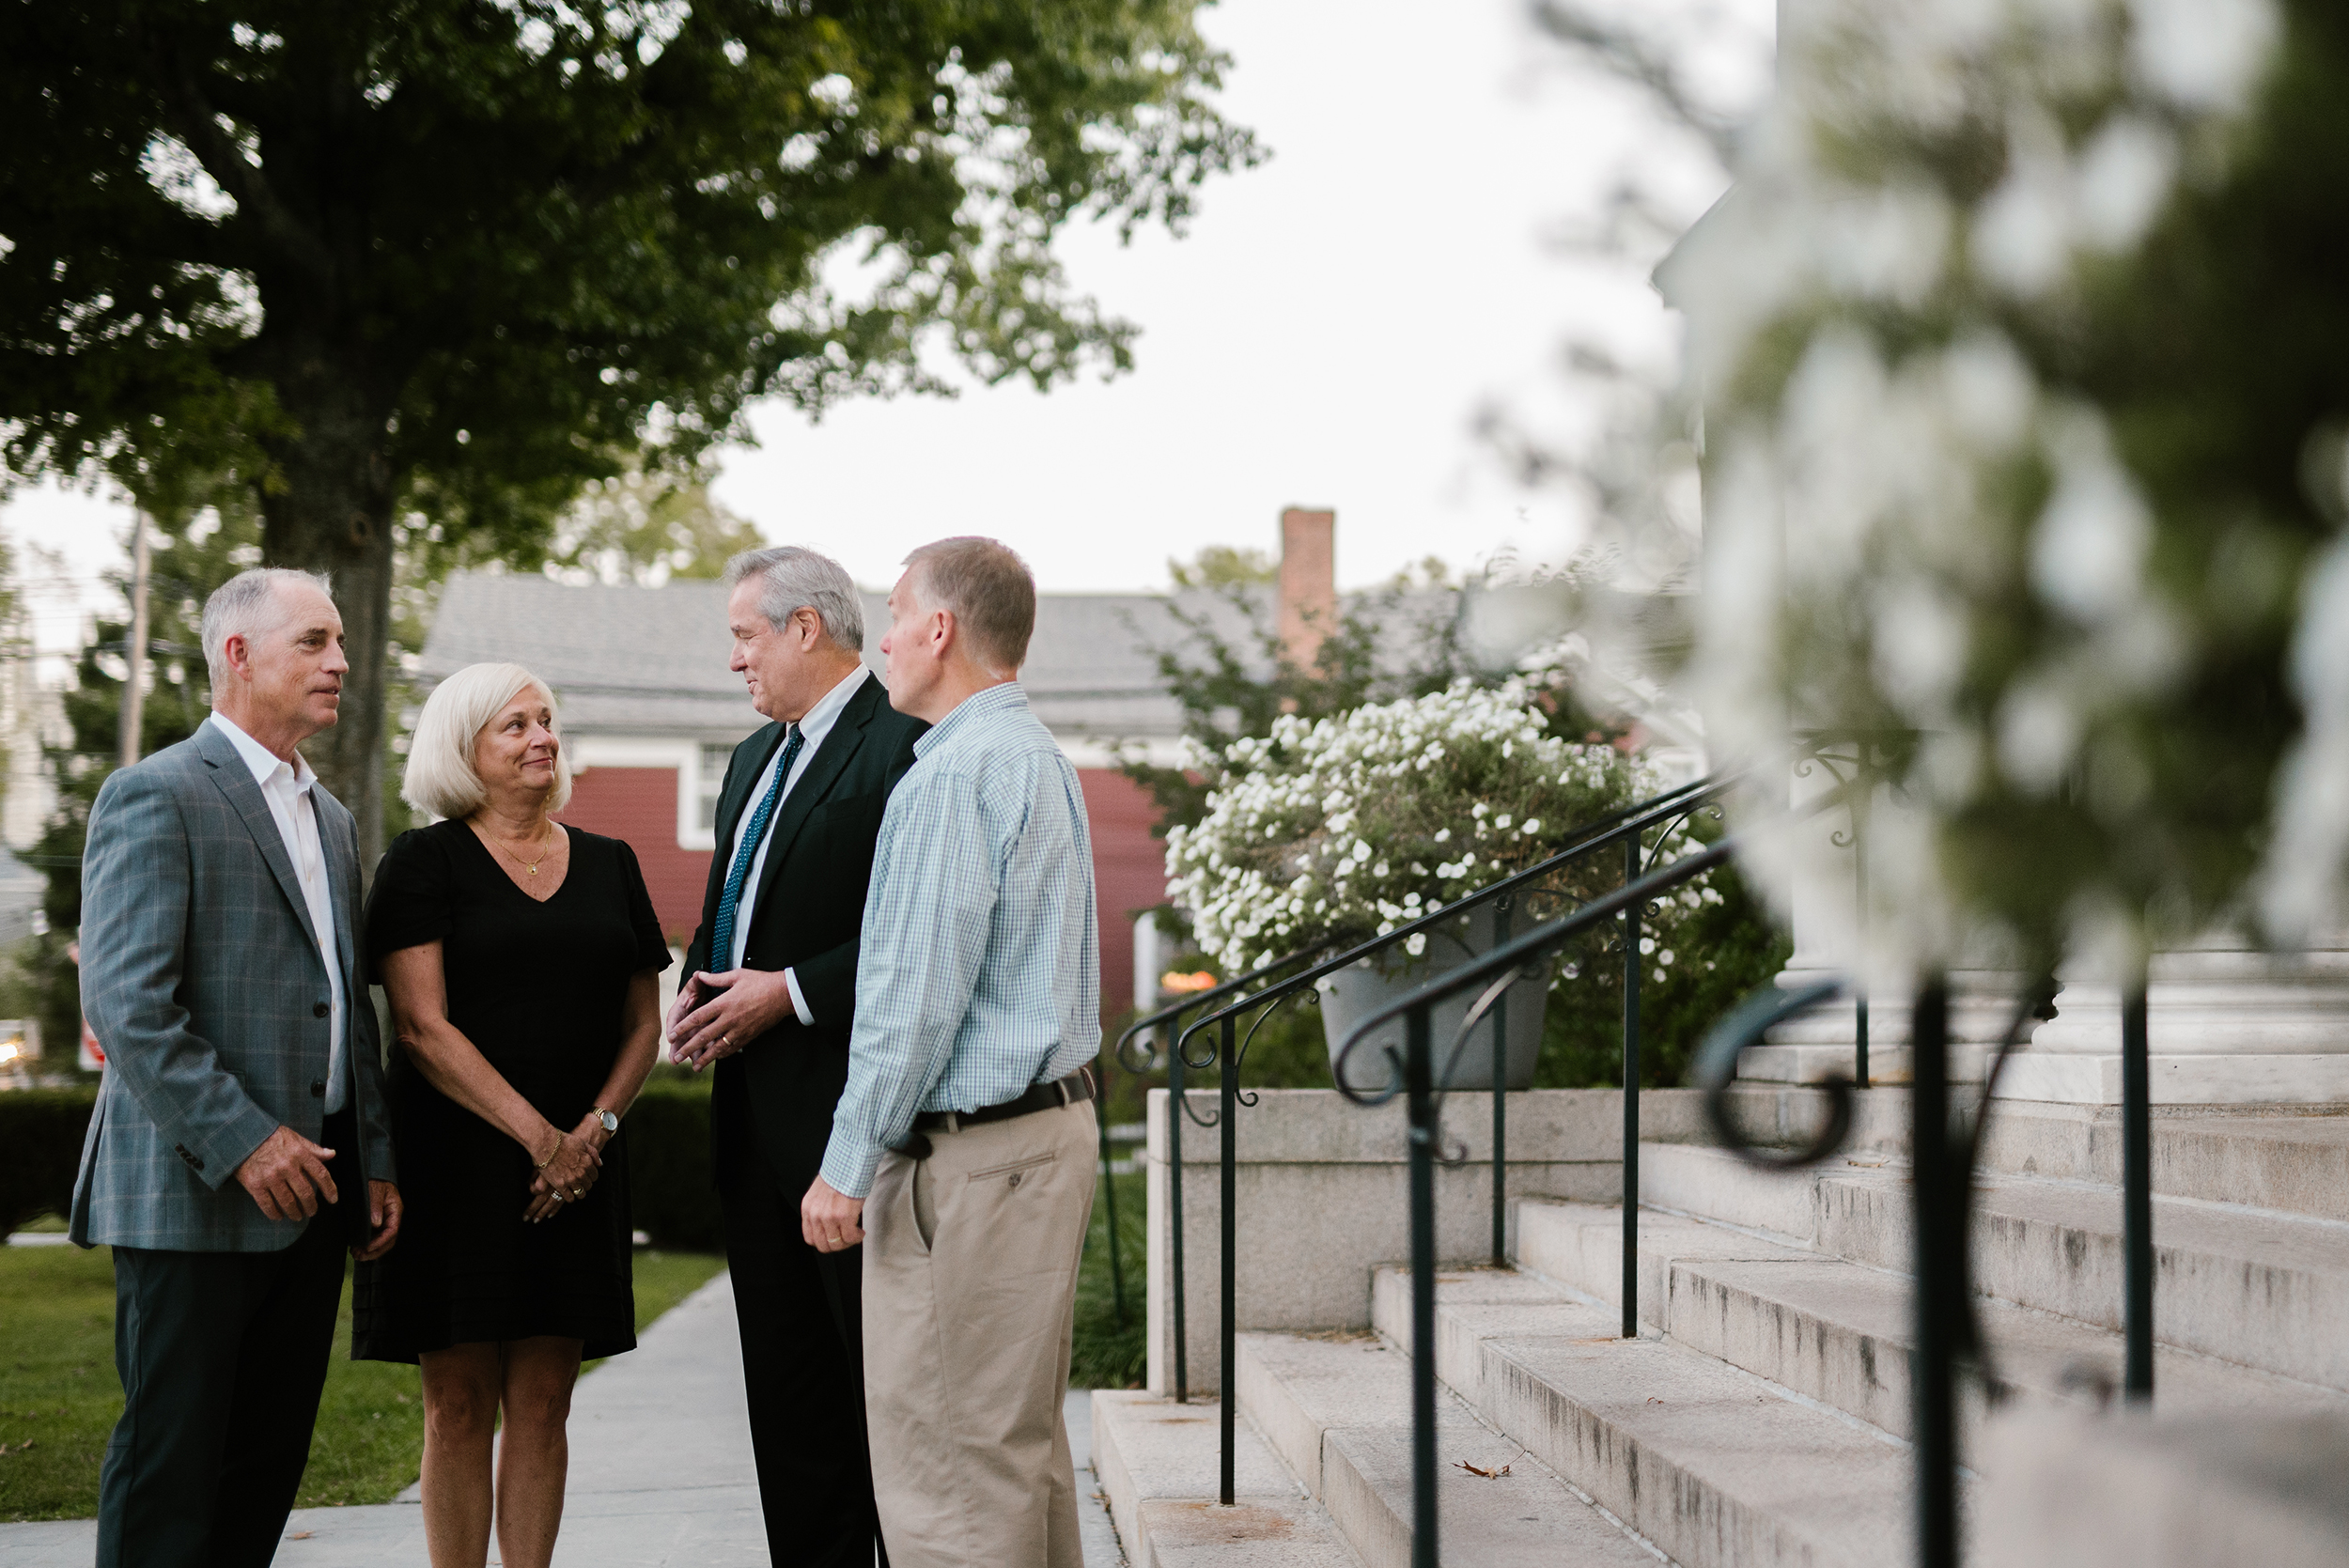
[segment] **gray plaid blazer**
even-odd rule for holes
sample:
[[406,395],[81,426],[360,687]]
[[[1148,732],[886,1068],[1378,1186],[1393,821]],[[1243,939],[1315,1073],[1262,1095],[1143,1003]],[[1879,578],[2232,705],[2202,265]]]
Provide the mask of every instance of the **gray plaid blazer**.
[[[316,1141],[321,1137],[330,1046],[327,974],[293,864],[260,789],[229,738],[208,722],[192,737],[107,778],[90,814],[84,862],[80,976],[83,1011],[109,1063],[75,1187],[70,1233],[76,1243],[199,1251],[269,1251],[299,1237],[303,1222],[269,1220],[232,1172],[281,1124]],[[311,789],[334,900],[351,1078],[344,1102],[357,1116],[361,1179],[395,1180],[376,1020],[357,947],[363,924],[355,819],[319,785]]]

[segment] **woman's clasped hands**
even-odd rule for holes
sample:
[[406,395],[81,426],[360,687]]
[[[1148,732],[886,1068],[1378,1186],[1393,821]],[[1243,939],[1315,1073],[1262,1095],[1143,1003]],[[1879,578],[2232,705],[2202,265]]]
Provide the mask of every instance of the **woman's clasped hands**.
[[552,1144],[542,1143],[535,1162],[537,1167],[523,1218],[526,1222],[537,1223],[552,1217],[568,1203],[583,1198],[601,1173],[600,1150],[606,1137],[600,1118],[590,1111],[580,1128],[566,1133],[548,1126]]

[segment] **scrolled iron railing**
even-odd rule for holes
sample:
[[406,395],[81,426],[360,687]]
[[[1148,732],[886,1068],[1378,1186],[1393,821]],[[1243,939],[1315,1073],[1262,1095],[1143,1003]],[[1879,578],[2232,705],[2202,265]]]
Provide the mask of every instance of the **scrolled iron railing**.
[[[1169,1265],[1175,1286],[1171,1293],[1174,1398],[1179,1403],[1188,1403],[1183,1256],[1181,1123],[1188,1117],[1203,1127],[1214,1126],[1190,1110],[1184,1079],[1186,1066],[1200,1068],[1214,1064],[1213,1060],[1190,1064],[1182,1057],[1179,1029],[1164,1063],[1169,1079],[1168,1156],[1169,1205],[1172,1221]],[[1130,1052],[1156,1031],[1178,1025],[1182,1016],[1243,992],[1322,950],[1310,948],[1291,954],[1136,1019],[1124,1030],[1112,1048],[1101,1056],[1105,1076],[1103,1099],[1106,1104],[1106,1070],[1111,1063],[1140,1078],[1157,1069],[1148,1059],[1137,1060]],[[1103,1117],[1100,1134],[1100,1158],[1109,1199],[1109,1236],[1115,1311],[1122,1325],[1126,1313],[1107,1120]]]
[[[1375,1011],[1356,1025],[1339,1052],[1333,1073],[1340,1093],[1358,1105],[1373,1106],[1407,1096],[1412,1303],[1413,1568],[1435,1568],[1438,1559],[1434,1324],[1436,1279],[1434,1171],[1439,1162],[1453,1163],[1442,1151],[1441,1093],[1432,1059],[1431,1017],[1434,1007],[1456,994],[1484,987],[1456,1032],[1445,1063],[1447,1074],[1486,1011],[1526,969],[1536,968],[1564,944],[1619,919],[1633,923],[1652,901],[1732,859],[1736,840],[1726,837],[1648,873],[1427,982]],[[1359,1089],[1346,1068],[1349,1058],[1375,1032],[1399,1018],[1405,1023],[1405,1044],[1399,1056],[1389,1047],[1390,1080],[1376,1091]],[[1637,1193],[1626,1161],[1626,1214],[1636,1214]],[[1636,1122],[1628,1132],[1636,1149]]]
[[[1912,1313],[1912,1436],[1917,1495],[1915,1540],[1919,1568],[1957,1568],[1960,1560],[1956,1379],[1968,1365],[1994,1400],[2001,1391],[1979,1322],[1971,1281],[1972,1193],[1987,1119],[2000,1075],[2035,1018],[2050,1017],[2057,985],[2050,973],[2024,986],[1988,1067],[1974,1115],[1952,1119],[1949,1083],[1950,1006],[1947,980],[1935,973],[1919,986],[1912,1007],[1911,1179],[1916,1269]],[[1341,1094],[1364,1106],[1408,1097],[1412,1297],[1413,1568],[1436,1568],[1438,1548],[1434,1336],[1436,1290],[1434,1167],[1448,1162],[1441,1122],[1442,1086],[1473,1031],[1520,973],[1582,933],[1636,914],[1657,897],[1735,857],[1739,841],[1726,837],[1447,971],[1359,1021],[1341,1048],[1334,1074]],[[1854,1120],[1854,1084],[1839,1078],[1817,1084],[1827,1104],[1821,1128],[1795,1149],[1756,1144],[1737,1124],[1730,1096],[1740,1054],[1778,1024],[1838,998],[1849,983],[1833,978],[1782,993],[1772,986],[1748,999],[1711,1030],[1693,1061],[1692,1074],[1719,1142],[1752,1164],[1782,1171],[1823,1162],[1844,1144]],[[2122,987],[2124,1392],[2134,1402],[2152,1398],[2154,1296],[2146,984],[2141,969]],[[1403,1049],[1389,1048],[1390,1079],[1376,1091],[1356,1088],[1346,1063],[1372,1034],[1400,1017],[1406,1024]],[[1481,986],[1437,1073],[1430,1016],[1438,1003]],[[1802,818],[1850,801],[1860,781],[1839,779],[1840,787],[1789,815]],[[1626,1303],[1635,1284],[1630,1224],[1626,1223]],[[1636,1192],[1626,1158],[1626,1214],[1636,1216]],[[1636,1147],[1636,1122],[1626,1126],[1626,1154]]]
[[[1562,850],[1510,877],[1370,939],[1275,980],[1276,971],[1327,950],[1307,950],[1288,955],[1159,1014],[1158,1019],[1213,999],[1231,998],[1181,1029],[1168,1051],[1171,1254],[1176,1400],[1187,1401],[1187,1345],[1184,1335],[1179,1124],[1186,1117],[1221,1134],[1220,1502],[1235,1501],[1237,1224],[1237,1110],[1256,1101],[1238,1082],[1248,1048],[1274,1012],[1299,996],[1317,1004],[1316,982],[1420,935],[1438,931],[1484,905],[1497,905],[1496,951],[1511,945],[1509,920],[1517,904],[1545,891],[1545,882],[1613,845],[1625,845],[1626,882],[1638,884],[1685,824],[1701,812],[1713,812],[1738,776],[1715,774],[1624,808],[1578,830]],[[1610,908],[1621,918],[1626,989],[1624,1030],[1626,1092],[1626,1227],[1636,1227],[1640,944],[1648,898]],[[1473,1012],[1443,1077],[1448,1084],[1470,1027],[1492,1013],[1492,1251],[1495,1264],[1505,1264],[1506,1181],[1506,991],[1504,983]],[[1190,1110],[1180,1086],[1183,1073],[1217,1067],[1221,1102],[1212,1122]],[[1636,1334],[1636,1254],[1628,1246],[1625,1257],[1626,1333]],[[1213,1028],[1219,1034],[1197,1058],[1188,1049],[1192,1037]],[[1240,1016],[1260,1009],[1241,1037]],[[1669,891],[1698,873],[1658,885]]]
[[[2000,1073],[2033,1018],[2046,1016],[2057,986],[2050,976],[2025,986],[1988,1068],[1974,1115],[1955,1120],[1950,1115],[1947,983],[1935,976],[1920,987],[1912,1009],[1911,1181],[1916,1270],[1912,1310],[1912,1436],[1917,1493],[1917,1560],[1921,1568],[1954,1568],[1960,1558],[1957,1530],[1956,1378],[1968,1364],[1994,1399],[2000,1389],[1981,1327],[1971,1283],[1971,1197],[1984,1128]],[[1830,978],[1789,992],[1766,991],[1750,998],[1710,1032],[1691,1067],[1720,1144],[1761,1168],[1782,1171],[1822,1163],[1843,1145],[1851,1127],[1852,1085],[1838,1078],[1820,1085],[1828,1097],[1826,1123],[1809,1141],[1793,1149],[1753,1143],[1736,1123],[1729,1097],[1740,1053],[1778,1023],[1836,999],[1846,982]],[[2137,1299],[2139,1276],[2133,1262],[2129,1285],[2129,1355],[2134,1369],[2141,1339],[2150,1360],[2150,1299],[2140,1312]],[[2142,1196],[2145,1183],[2123,1178],[2133,1196]],[[2140,1277],[2150,1282],[2150,1259]]]

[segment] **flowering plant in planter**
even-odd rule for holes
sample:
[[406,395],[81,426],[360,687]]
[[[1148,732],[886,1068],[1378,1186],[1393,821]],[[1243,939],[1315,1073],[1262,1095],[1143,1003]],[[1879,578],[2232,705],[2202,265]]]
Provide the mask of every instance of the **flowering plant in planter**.
[[[1306,946],[1352,946],[1474,893],[1554,854],[1581,826],[1661,788],[1656,769],[1608,746],[1573,744],[1550,735],[1521,682],[1480,691],[1464,682],[1435,694],[1361,707],[1338,718],[1279,720],[1268,737],[1237,738],[1216,754],[1197,748],[1190,761],[1209,777],[1208,809],[1199,824],[1169,831],[1167,863],[1172,897],[1190,913],[1197,944],[1232,970]],[[1659,912],[1650,930],[1659,966],[1673,961],[1668,935],[1674,917],[1719,898],[1710,889],[1692,885]],[[1565,891],[1583,898],[1617,884],[1620,857],[1594,856]],[[1423,952],[1423,937],[1406,943],[1412,957]]]

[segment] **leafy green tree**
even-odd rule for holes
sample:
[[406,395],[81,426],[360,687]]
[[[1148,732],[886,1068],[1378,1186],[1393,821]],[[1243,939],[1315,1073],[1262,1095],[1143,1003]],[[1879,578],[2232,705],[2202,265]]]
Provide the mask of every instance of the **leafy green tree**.
[[601,581],[630,580],[652,586],[670,578],[715,580],[732,555],[766,544],[754,524],[711,499],[704,482],[633,470],[589,484],[556,525],[547,551],[547,560],[562,573]]
[[1051,246],[1075,216],[1181,225],[1199,180],[1256,155],[1206,101],[1221,64],[1192,25],[1197,0],[624,0],[578,9],[558,0],[131,0],[0,1],[0,458],[14,474],[236,470],[254,491],[266,560],[334,572],[353,650],[352,700],[314,760],[380,843],[385,681],[397,545],[424,532],[450,550],[533,552],[581,486],[645,463],[684,473],[717,441],[746,439],[745,406],[777,395],[812,409],[843,396],[943,387],[926,349],[934,339],[979,378],[1053,384],[1090,364],[1123,368],[1134,331],[1069,291]]
[[1213,545],[1203,548],[1191,563],[1170,558],[1167,568],[1175,589],[1271,585],[1277,581],[1279,566],[1267,552],[1253,548]]
[[[260,559],[262,524],[249,486],[232,474],[205,481],[187,474],[175,479],[167,498],[159,487],[149,499],[168,501],[170,509],[150,513],[149,640],[141,714],[141,754],[147,754],[189,737],[210,713],[210,687],[199,641],[201,606],[213,588]],[[44,1040],[70,1043],[79,1036],[78,970],[65,952],[81,922],[81,860],[90,808],[104,779],[119,762],[121,702],[129,658],[127,618],[101,616],[77,662],[75,685],[62,698],[70,737],[66,744],[46,749],[45,761],[56,784],[57,804],[30,857],[49,879],[43,904],[49,928],[29,962],[39,990],[39,1013]]]

